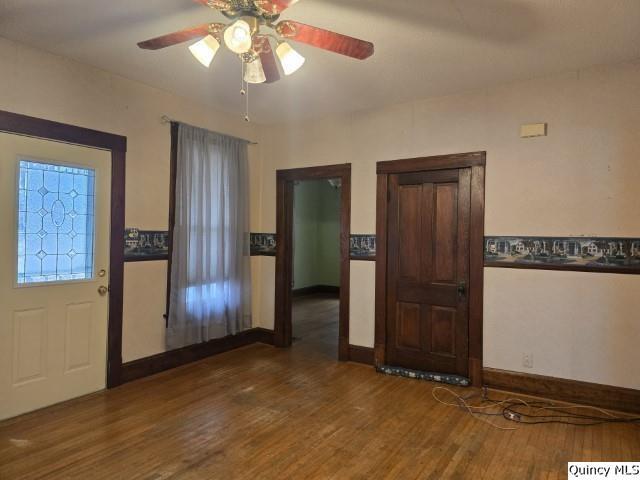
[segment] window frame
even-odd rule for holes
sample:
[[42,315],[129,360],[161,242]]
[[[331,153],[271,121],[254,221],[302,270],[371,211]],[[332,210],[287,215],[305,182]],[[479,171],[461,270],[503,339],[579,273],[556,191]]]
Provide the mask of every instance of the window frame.
[[166,302],[164,318],[165,320],[165,328],[168,328],[170,305],[173,247],[173,239],[175,223],[176,191],[176,178],[177,168],[179,123],[171,121],[170,124],[170,168],[169,191],[169,204],[168,235],[167,234],[168,245],[166,295]]

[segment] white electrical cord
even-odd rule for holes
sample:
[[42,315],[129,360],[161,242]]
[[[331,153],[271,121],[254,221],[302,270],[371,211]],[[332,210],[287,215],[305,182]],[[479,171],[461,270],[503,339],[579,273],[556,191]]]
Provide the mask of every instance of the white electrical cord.
[[[502,430],[516,430],[516,427],[503,427],[480,416],[479,416],[475,410],[481,410],[490,408],[494,408],[499,405],[495,404],[484,406],[473,406],[468,404],[467,400],[472,397],[464,398],[448,388],[439,386],[432,389],[432,396],[439,403],[450,406],[462,407],[468,411],[474,418],[488,424],[493,427]],[[453,396],[457,401],[457,403],[447,402],[439,399],[435,392],[439,390],[443,390]],[[511,401],[519,401],[528,406],[527,403],[518,399],[511,399]],[[502,403],[510,400],[505,400]]]
[[[504,427],[488,420],[480,415],[489,415],[502,416],[508,420],[528,424],[553,423],[549,421],[532,422],[524,420],[527,418],[536,417],[535,413],[546,411],[554,413],[555,409],[572,416],[567,410],[582,409],[598,412],[608,417],[609,420],[590,417],[575,413],[575,419],[584,421],[591,420],[602,423],[637,423],[637,419],[631,415],[622,414],[618,415],[597,407],[581,405],[556,405],[551,402],[545,405],[539,406],[534,405],[537,401],[530,403],[520,398],[509,398],[499,401],[489,400],[484,394],[482,399],[492,402],[488,405],[471,405],[467,402],[476,395],[474,394],[466,397],[462,397],[449,388],[439,386],[432,389],[432,396],[438,402],[445,405],[463,408],[475,418],[501,430],[515,430],[515,427]],[[511,409],[515,404],[520,404],[534,411],[534,415],[517,412]],[[456,402],[444,401],[436,393],[443,390],[454,398]],[[489,413],[484,410],[504,407],[501,413]],[[569,423],[575,425],[593,425],[588,423]],[[549,418],[557,418],[550,414]]]

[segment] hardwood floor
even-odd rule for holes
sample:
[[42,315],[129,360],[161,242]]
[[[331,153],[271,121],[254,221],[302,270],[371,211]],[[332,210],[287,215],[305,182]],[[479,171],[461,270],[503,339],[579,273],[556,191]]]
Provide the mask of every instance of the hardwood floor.
[[[433,383],[377,374],[370,366],[335,361],[327,327],[321,327],[322,304],[330,310],[327,302],[303,304],[304,321],[299,322],[296,334],[302,338],[287,350],[256,344],[102,392],[0,423],[0,480],[26,479],[139,480],[192,479],[468,479],[567,479],[567,461],[640,461],[640,426],[625,425],[582,427],[559,425],[520,426],[516,431],[501,431],[456,408],[437,403],[432,396]],[[474,390],[454,387],[465,396]],[[515,425],[498,418],[494,422],[508,426]]]
[[329,359],[337,359],[338,355],[339,303],[339,294],[317,293],[304,296],[294,297],[292,301],[292,313],[294,348],[304,348],[307,353]]

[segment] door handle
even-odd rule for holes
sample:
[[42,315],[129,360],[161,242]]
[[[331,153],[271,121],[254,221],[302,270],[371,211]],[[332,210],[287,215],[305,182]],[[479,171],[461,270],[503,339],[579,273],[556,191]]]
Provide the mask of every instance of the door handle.
[[109,291],[109,288],[103,285],[98,288],[98,292],[101,296],[105,296]]
[[460,296],[464,296],[466,293],[466,284],[463,280],[462,282],[459,282],[457,287],[457,291]]

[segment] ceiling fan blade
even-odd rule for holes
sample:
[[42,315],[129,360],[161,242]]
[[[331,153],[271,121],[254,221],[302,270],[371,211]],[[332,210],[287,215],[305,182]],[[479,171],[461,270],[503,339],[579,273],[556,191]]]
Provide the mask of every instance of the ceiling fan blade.
[[254,4],[260,9],[266,11],[267,13],[275,15],[280,13],[292,5],[298,2],[300,0],[254,0]]
[[283,37],[311,45],[320,48],[361,60],[368,58],[374,53],[374,45],[370,42],[358,39],[337,33],[290,20],[286,20],[277,24],[276,31]]
[[168,34],[141,42],[137,43],[140,49],[156,50],[185,42],[194,39],[204,37],[210,33],[215,36],[224,26],[223,24],[204,24],[195,27]]
[[259,54],[266,79],[266,83],[274,83],[280,79],[280,75],[274,53],[270,43],[267,37],[260,36],[254,38],[254,47]]

